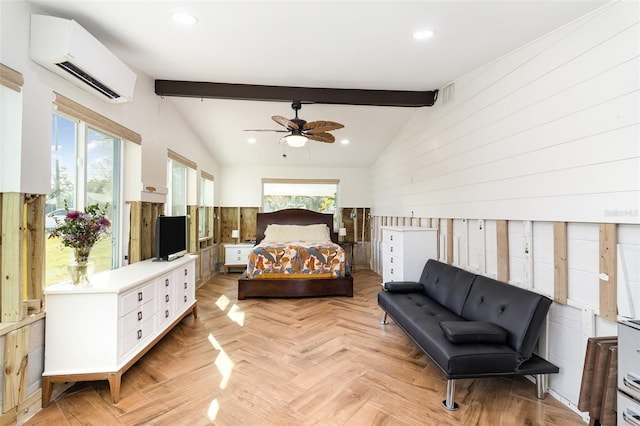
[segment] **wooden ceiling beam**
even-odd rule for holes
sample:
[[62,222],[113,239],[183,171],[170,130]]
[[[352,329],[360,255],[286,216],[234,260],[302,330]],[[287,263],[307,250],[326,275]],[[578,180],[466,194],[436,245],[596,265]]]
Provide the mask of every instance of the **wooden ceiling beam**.
[[438,90],[430,91],[406,91],[318,88],[277,86],[256,85],[164,80],[155,80],[155,93],[160,96],[249,100],[290,102],[295,101],[324,104],[363,105],[374,106],[415,107],[432,106],[437,98]]

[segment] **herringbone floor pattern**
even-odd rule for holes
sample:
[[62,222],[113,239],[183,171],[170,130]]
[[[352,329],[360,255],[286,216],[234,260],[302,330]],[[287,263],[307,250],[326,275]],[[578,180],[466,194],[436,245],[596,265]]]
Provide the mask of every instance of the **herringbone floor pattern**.
[[375,300],[381,277],[367,270],[354,273],[356,294],[352,298],[282,299],[249,299],[239,302],[236,297],[237,274],[217,275],[197,290],[199,319],[187,318],[123,376],[120,403],[111,404],[107,382],[87,382],[74,385],[28,423],[34,425],[112,425],[125,424],[192,425],[380,425],[584,425],[582,419],[548,395],[544,401],[535,399],[535,385],[524,378],[507,379],[459,380],[455,397],[461,408],[454,412],[445,411],[440,404],[445,396],[445,379],[439,371],[391,321],[387,326],[379,326],[380,311]]

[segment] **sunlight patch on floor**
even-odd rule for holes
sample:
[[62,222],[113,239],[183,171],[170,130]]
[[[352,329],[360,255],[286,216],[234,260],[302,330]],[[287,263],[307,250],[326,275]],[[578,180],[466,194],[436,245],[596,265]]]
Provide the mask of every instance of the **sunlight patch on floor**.
[[227,315],[230,319],[238,324],[238,325],[243,326],[244,324],[245,313],[241,309],[238,305],[234,304],[233,304]]
[[225,389],[230,379],[234,365],[233,361],[231,359],[227,354],[219,343],[212,334],[209,334],[208,339],[212,344],[215,349],[219,351],[219,353],[214,363],[222,375],[222,379],[220,383],[220,389]]
[[214,421],[216,418],[220,407],[219,403],[217,399],[213,399],[211,403],[208,410],[207,414],[210,421]]
[[218,306],[220,310],[225,311],[230,302],[230,299],[224,295],[221,295],[216,302],[216,306]]

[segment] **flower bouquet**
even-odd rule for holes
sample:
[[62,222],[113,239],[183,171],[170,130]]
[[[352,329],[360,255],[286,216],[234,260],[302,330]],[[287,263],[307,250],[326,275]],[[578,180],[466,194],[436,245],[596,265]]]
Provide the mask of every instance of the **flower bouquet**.
[[49,238],[60,238],[63,245],[74,249],[74,259],[69,265],[69,270],[73,284],[86,284],[89,282],[88,277],[88,269],[90,252],[95,243],[104,237],[109,235],[109,228],[111,224],[106,215],[107,203],[102,208],[97,204],[92,205],[85,207],[84,212],[73,210],[69,210],[65,202],[65,209],[67,212],[63,220],[55,218],[57,226],[49,236]]

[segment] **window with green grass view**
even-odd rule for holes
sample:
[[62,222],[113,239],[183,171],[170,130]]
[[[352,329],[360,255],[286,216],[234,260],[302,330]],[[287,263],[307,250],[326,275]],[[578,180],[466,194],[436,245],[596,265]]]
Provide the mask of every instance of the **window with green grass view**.
[[340,182],[336,180],[269,180],[265,179],[263,182],[263,212],[271,212],[283,209],[294,208],[299,208],[311,210],[323,213],[330,213],[334,215],[334,227],[336,221],[338,184]]
[[171,216],[186,215],[187,211],[187,166],[169,157],[167,164],[168,190],[167,198],[166,214]]
[[[66,209],[83,211],[85,207],[98,203],[101,207],[108,204],[107,216],[111,224],[109,236],[98,241],[92,248],[90,260],[94,262],[96,272],[111,269],[118,266],[119,251],[118,236],[118,215],[113,213],[118,211],[120,188],[120,170],[121,140],[92,127],[82,121],[54,113],[52,123],[51,160],[51,191],[47,199],[45,225],[47,232],[57,228],[56,218],[62,222],[66,213]],[[67,266],[73,255],[73,249],[64,246],[59,238],[47,238],[46,243],[46,281],[48,285],[69,279]]]

